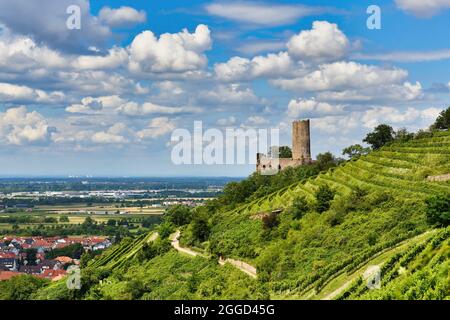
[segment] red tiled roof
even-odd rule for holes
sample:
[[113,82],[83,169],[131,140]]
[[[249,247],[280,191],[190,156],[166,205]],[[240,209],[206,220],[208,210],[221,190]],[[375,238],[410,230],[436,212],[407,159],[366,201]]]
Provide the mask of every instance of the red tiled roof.
[[22,273],[10,271],[0,271],[0,281],[8,280],[16,276],[22,275]]

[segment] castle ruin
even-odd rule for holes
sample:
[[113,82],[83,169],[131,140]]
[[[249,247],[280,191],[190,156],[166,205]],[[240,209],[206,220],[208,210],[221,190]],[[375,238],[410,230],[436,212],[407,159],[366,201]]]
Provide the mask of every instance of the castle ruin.
[[264,154],[260,153],[257,154],[257,159],[256,170],[260,172],[277,169],[282,170],[288,167],[295,167],[301,165],[312,163],[310,143],[310,119],[307,120],[297,120],[292,123],[292,158],[279,158],[269,157]]

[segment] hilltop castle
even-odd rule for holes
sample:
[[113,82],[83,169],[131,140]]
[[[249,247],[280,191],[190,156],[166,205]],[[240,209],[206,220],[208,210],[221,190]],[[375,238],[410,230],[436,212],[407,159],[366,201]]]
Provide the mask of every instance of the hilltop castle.
[[288,167],[292,167],[312,163],[310,143],[310,119],[306,120],[300,120],[292,122],[292,158],[277,158],[269,157],[264,154],[260,153],[257,154],[257,158],[256,171],[261,172],[267,170],[272,170],[278,168],[278,170],[282,170]]

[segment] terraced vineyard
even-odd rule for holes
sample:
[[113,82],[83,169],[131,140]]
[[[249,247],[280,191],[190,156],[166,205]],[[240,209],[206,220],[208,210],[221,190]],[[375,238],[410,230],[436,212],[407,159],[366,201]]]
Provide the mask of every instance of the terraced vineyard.
[[[338,300],[363,298],[361,299],[376,298],[391,299],[398,298],[400,292],[406,293],[406,298],[411,299],[415,299],[424,297],[428,299],[444,299],[449,290],[450,280],[448,277],[450,248],[450,228],[437,231],[434,236],[428,238],[424,241],[411,246],[406,249],[395,254],[382,264],[380,271],[381,275],[381,281],[380,286],[382,289],[373,291],[369,290],[364,280],[359,276],[351,285],[337,297]],[[427,278],[430,274],[435,287],[430,290],[430,284]]]
[[127,261],[130,261],[142,248],[144,244],[153,241],[157,238],[158,234],[156,233],[150,233],[139,236],[135,239],[126,239],[119,244],[113,247],[105,252],[97,259],[92,262],[88,267],[93,268],[106,267],[110,269],[119,269],[123,267]]
[[438,193],[450,193],[450,181],[442,182],[430,182],[425,179],[429,176],[450,173],[450,134],[442,131],[432,138],[420,139],[405,143],[397,143],[345,164],[320,175],[316,178],[297,183],[235,210],[242,213],[254,213],[287,207],[291,204],[293,199],[299,195],[303,195],[312,200],[319,185],[326,184],[335,189],[337,196],[347,194],[358,187],[369,190],[386,190],[409,198],[424,197]]

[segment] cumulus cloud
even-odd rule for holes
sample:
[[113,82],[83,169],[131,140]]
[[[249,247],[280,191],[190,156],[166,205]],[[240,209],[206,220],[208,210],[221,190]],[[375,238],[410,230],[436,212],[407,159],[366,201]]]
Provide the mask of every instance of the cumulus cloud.
[[111,96],[104,96],[95,98],[91,97],[87,97],[83,98],[79,104],[72,104],[66,108],[66,112],[73,113],[87,113],[85,114],[99,113],[105,109],[109,109],[114,110],[119,107],[126,102],[125,100],[116,95]]
[[91,139],[93,143],[102,144],[124,144],[129,141],[126,136],[128,130],[126,125],[122,123],[117,123],[112,126],[105,131],[101,131],[93,134]]
[[170,114],[195,113],[201,112],[201,108],[191,107],[171,107],[163,106],[149,102],[141,104],[134,102],[127,102],[118,108],[117,111],[118,113],[130,116],[140,116],[152,114]]
[[[98,18],[90,14],[90,0],[42,0],[38,1],[20,0],[2,0],[0,3],[0,21],[15,33],[25,35],[31,35],[34,40],[39,43],[43,43],[50,47],[66,52],[88,52],[90,47],[103,48],[112,34],[108,26],[103,25]],[[70,15],[66,13],[67,8],[73,5],[78,6],[81,11],[82,23],[81,27],[82,32],[73,31],[68,29],[66,25],[66,21]]]
[[117,9],[112,9],[106,6],[101,9],[99,13],[99,17],[101,21],[113,28],[118,27],[129,27],[138,24],[146,22],[146,12],[142,10],[139,11],[131,7],[123,6]]
[[49,141],[54,128],[50,127],[46,119],[39,113],[35,111],[28,112],[26,107],[23,106],[9,109],[5,112],[0,114],[0,140],[3,144],[18,145],[45,143]]
[[250,60],[250,59],[238,57],[234,57],[225,63],[219,63],[214,66],[215,73],[218,79],[225,81],[237,81],[262,77],[272,78],[290,74],[294,68],[294,64],[287,52],[281,52],[277,54],[268,54],[264,56],[257,56]]
[[397,83],[405,79],[408,74],[406,70],[395,68],[386,68],[375,66],[361,64],[354,62],[335,62],[335,63],[319,65],[318,70],[309,73],[304,76],[292,79],[279,79],[273,80],[273,84],[287,90],[316,91],[321,91],[337,89],[360,88],[370,87],[393,83]]
[[71,64],[75,69],[82,70],[111,69],[115,69],[125,64],[128,59],[128,54],[126,50],[122,48],[114,47],[108,51],[108,54],[103,56],[97,55],[86,55],[80,56]]
[[344,106],[340,105],[334,105],[324,102],[317,101],[314,97],[309,99],[294,99],[289,102],[288,106],[287,115],[292,118],[314,118],[324,116],[335,115],[342,114],[344,110]]
[[253,115],[255,116],[250,116],[246,121],[246,125],[249,126],[255,126],[264,125],[269,123],[269,120],[263,117],[258,115]]
[[229,85],[220,85],[211,90],[204,91],[200,92],[198,98],[201,103],[214,104],[237,105],[254,104],[260,101],[251,88],[245,87],[239,84],[231,84]]
[[433,108],[422,110],[415,108],[410,107],[403,111],[395,108],[389,107],[377,107],[366,111],[363,115],[361,119],[364,126],[368,128],[372,128],[381,123],[388,123],[394,125],[400,126],[411,125],[419,119],[429,119],[436,114],[437,109]]
[[173,34],[167,33],[160,35],[159,39],[150,31],[145,31],[135,37],[129,48],[130,54],[129,70],[135,74],[168,73],[180,73],[202,69],[207,65],[207,59],[204,52],[210,49],[212,44],[209,28],[205,25],[198,25],[194,33],[190,33],[186,28],[181,32]]
[[319,62],[330,61],[335,61],[344,57],[348,52],[350,45],[349,41],[343,32],[339,29],[337,25],[326,21],[314,21],[311,30],[305,30],[292,37],[287,44],[289,55],[295,58],[315,61]]
[[20,102],[43,103],[55,103],[63,101],[65,97],[65,94],[61,92],[52,92],[48,93],[44,91],[40,90],[33,89],[29,87],[0,82],[0,102]]
[[167,117],[158,117],[151,120],[146,128],[136,133],[137,137],[142,140],[149,139],[153,139],[162,136],[171,132],[176,128],[176,121],[172,120]]
[[396,84],[380,85],[372,87],[335,91],[328,91],[318,92],[317,96],[320,100],[338,102],[378,102],[411,101],[423,98],[424,97],[424,93],[422,89],[422,85],[418,82],[414,84],[409,82],[405,82],[402,84]]
[[234,116],[230,116],[228,117],[219,119],[218,121],[217,119],[217,124],[221,126],[231,126],[235,124],[236,124],[237,121],[235,117]]
[[395,0],[397,7],[405,11],[413,14],[419,17],[430,17],[438,13],[443,10],[450,8],[450,0]]
[[217,2],[206,5],[205,9],[209,14],[238,22],[248,23],[253,25],[268,26],[277,26],[295,23],[302,17],[320,13],[323,9],[298,5],[287,5],[267,3],[235,1],[236,2]]

